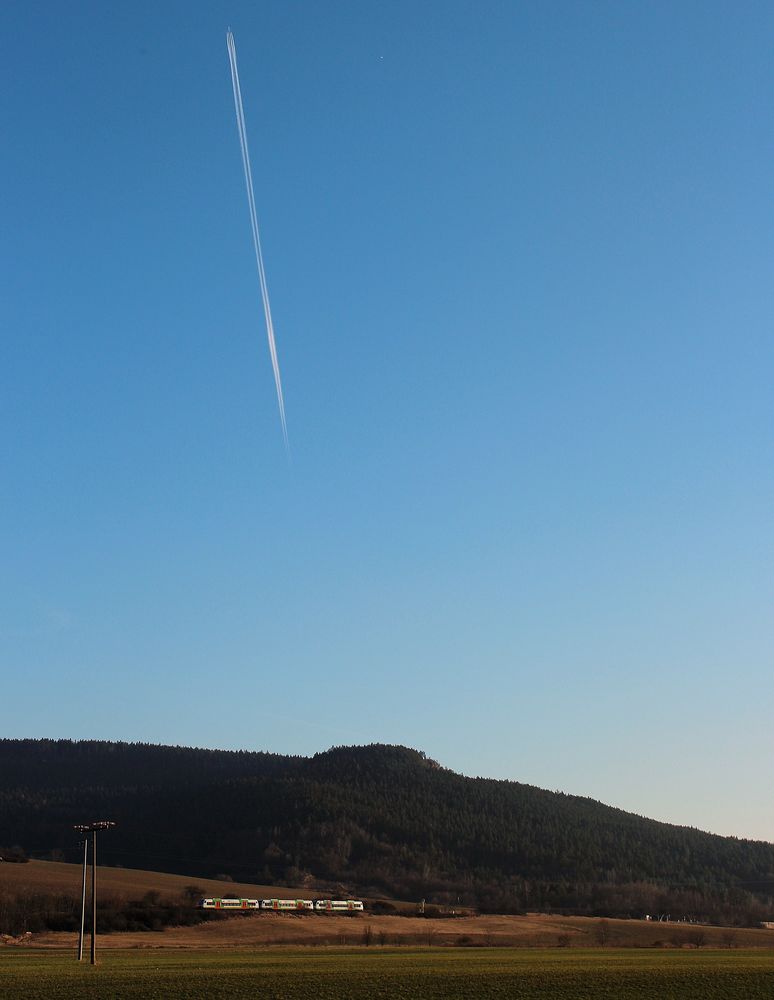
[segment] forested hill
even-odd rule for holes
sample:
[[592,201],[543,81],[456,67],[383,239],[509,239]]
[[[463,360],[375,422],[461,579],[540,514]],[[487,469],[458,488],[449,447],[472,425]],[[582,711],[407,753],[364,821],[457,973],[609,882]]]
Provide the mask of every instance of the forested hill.
[[583,798],[512,782],[462,777],[409,748],[379,745],[336,748],[309,758],[121,743],[0,740],[0,844],[20,846],[33,855],[75,859],[73,824],[98,819],[115,819],[118,827],[100,840],[102,862],[209,876],[223,873],[244,881],[345,885],[357,891],[466,902],[490,908],[515,909],[546,905],[593,909],[594,901],[615,899],[621,912],[658,904],[655,893],[696,893],[720,902],[767,897],[774,887],[774,848],[772,844],[725,838],[653,821]]

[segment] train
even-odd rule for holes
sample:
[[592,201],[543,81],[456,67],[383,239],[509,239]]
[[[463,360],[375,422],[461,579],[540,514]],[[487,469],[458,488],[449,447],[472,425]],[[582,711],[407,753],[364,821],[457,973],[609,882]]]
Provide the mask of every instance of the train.
[[300,899],[260,899],[233,897],[204,897],[198,901],[197,906],[201,909],[224,911],[246,911],[250,910],[331,913],[347,913],[362,912],[364,908],[363,900],[343,900],[321,899],[316,900]]

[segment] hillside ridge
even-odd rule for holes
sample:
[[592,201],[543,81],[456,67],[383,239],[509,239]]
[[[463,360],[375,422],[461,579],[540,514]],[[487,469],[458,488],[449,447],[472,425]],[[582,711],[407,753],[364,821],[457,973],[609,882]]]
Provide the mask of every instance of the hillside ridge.
[[460,775],[411,747],[378,744],[334,747],[309,757],[136,743],[53,740],[0,740],[0,844],[18,844],[37,857],[70,857],[76,841],[71,825],[93,818],[110,818],[119,824],[100,847],[104,862],[139,868],[153,866],[210,877],[226,874],[240,881],[293,884],[334,881],[360,892],[445,901],[459,899],[474,905],[514,910],[531,908],[538,900],[556,906],[590,905],[601,896],[627,895],[623,909],[638,909],[633,900],[651,891],[750,896],[767,900],[774,886],[774,844],[721,836],[649,819],[590,799],[510,781]]

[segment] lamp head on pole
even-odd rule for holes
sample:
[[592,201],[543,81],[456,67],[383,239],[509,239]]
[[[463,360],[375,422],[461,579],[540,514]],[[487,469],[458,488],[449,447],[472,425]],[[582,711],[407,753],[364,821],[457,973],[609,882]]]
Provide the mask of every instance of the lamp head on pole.
[[98,821],[88,824],[80,824],[72,826],[74,830],[81,833],[102,831],[110,829],[116,826],[116,823],[112,821]]

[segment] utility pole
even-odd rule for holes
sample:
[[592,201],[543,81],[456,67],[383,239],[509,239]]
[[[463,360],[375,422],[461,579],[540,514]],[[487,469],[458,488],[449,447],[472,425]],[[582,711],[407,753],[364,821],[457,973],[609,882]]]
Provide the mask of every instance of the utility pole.
[[92,828],[92,880],[91,897],[92,906],[91,939],[90,964],[95,966],[96,962],[96,926],[97,908],[96,885],[96,868],[97,860],[96,856],[97,838],[97,832],[96,828]]
[[85,918],[86,885],[87,867],[88,838],[84,834],[83,845],[83,860],[82,881],[81,904],[81,915],[78,946],[78,961],[80,962],[83,957],[83,945]]
[[[75,826],[74,828],[85,835],[92,833],[92,878],[91,897],[92,909],[91,932],[91,951],[90,964],[96,965],[96,926],[97,906],[96,883],[96,856],[97,832],[110,829],[116,826],[115,822],[109,821],[99,821],[93,823]],[[79,945],[79,961],[82,957],[83,925],[85,910],[86,853],[86,846],[88,842],[87,836],[84,843],[84,859],[82,905],[82,927]]]

